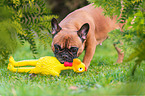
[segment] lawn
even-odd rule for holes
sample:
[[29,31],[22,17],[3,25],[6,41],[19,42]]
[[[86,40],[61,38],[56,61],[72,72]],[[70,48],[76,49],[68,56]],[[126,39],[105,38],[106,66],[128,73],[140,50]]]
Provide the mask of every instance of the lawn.
[[[30,77],[28,73],[13,73],[8,70],[7,69],[7,64],[4,65],[6,66],[1,66],[0,69],[0,96],[44,96],[57,96],[55,95],[64,96],[72,95],[75,96],[83,96],[110,95],[117,95],[122,94],[131,95],[135,94],[140,95],[145,95],[145,62],[142,63],[140,67],[138,67],[136,71],[134,76],[131,76],[131,71],[134,64],[133,61],[128,63],[116,64],[115,62],[117,59],[117,53],[111,41],[110,40],[106,40],[103,44],[102,46],[97,46],[95,55],[94,56],[88,71],[80,74],[74,73],[72,70],[62,71],[60,77],[46,76],[41,75],[39,74],[31,78]],[[24,46],[20,46],[15,53],[16,54],[12,54],[16,61],[27,59],[32,59],[34,58],[32,53],[29,48],[30,48],[28,43],[27,42]],[[39,45],[38,49],[39,55],[38,53],[37,58],[41,58],[39,57],[50,55],[48,56],[53,56],[53,52],[52,52],[50,47],[47,48],[47,50],[44,50],[43,46],[40,46],[42,44],[37,44]],[[82,60],[83,56],[83,53],[79,58]],[[127,53],[126,56],[128,55]]]

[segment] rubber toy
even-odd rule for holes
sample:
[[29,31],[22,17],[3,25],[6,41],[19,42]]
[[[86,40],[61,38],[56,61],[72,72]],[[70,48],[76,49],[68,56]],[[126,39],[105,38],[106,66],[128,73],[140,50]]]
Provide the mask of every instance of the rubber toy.
[[[86,71],[86,67],[85,66],[80,60],[76,58],[75,60],[74,58],[72,63],[66,62],[63,64],[60,63],[56,58],[56,57],[47,56],[43,57],[39,58],[41,59],[35,60],[25,60],[16,62],[12,56],[10,56],[9,60],[8,69],[13,72],[17,72],[21,73],[23,72],[27,73],[42,74],[55,76],[59,76],[59,75],[61,72],[61,70],[65,70],[72,69],[75,71],[73,72],[80,73]],[[31,67],[23,67],[25,66],[33,66]]]

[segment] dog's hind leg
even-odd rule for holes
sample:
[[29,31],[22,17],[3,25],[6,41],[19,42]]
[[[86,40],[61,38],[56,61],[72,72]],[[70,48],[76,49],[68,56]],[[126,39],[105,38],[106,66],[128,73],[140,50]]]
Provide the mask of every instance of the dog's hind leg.
[[117,63],[122,63],[124,58],[124,52],[122,52],[122,49],[118,48],[115,43],[114,46],[118,54],[118,58],[116,62]]
[[[121,51],[123,50],[119,48],[115,45],[117,44],[113,44],[118,54],[118,58],[116,62],[117,63],[122,63],[124,58],[124,52]],[[119,28],[122,33],[123,31],[123,27],[125,23],[119,23]],[[121,44],[122,45],[123,45],[122,41]]]

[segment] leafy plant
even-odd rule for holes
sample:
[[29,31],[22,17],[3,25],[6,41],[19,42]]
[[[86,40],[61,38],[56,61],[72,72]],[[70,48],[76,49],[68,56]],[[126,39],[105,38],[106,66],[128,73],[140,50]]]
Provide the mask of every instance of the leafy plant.
[[[2,14],[0,14],[0,24],[2,25],[0,31],[1,36],[3,37],[3,32],[7,38],[0,38],[0,44],[2,45],[0,48],[4,50],[0,50],[1,60],[3,63],[8,57],[8,55],[15,49],[17,44],[12,44],[17,42],[16,38],[18,37],[21,44],[24,44],[26,40],[27,41],[28,41],[30,45],[30,47],[35,58],[35,54],[37,54],[36,38],[37,39],[42,43],[46,48],[49,42],[50,44],[51,40],[51,37],[49,28],[51,27],[50,24],[50,22],[51,18],[56,17],[57,19],[57,16],[52,15],[50,10],[46,5],[46,1],[44,0],[2,0],[0,3],[1,6],[0,9],[2,12]],[[9,49],[11,48],[12,50],[10,51]],[[7,44],[7,41],[9,41],[8,44]],[[5,46],[6,44],[8,45],[6,46]],[[4,40],[6,41],[3,41]],[[5,60],[4,59],[5,57]]]
[[[99,6],[101,6],[104,10],[104,14],[109,16],[111,17],[115,15],[118,17],[122,16],[121,17],[118,21],[119,23],[123,23],[124,24],[123,28],[123,32],[120,32],[120,30],[115,30],[110,33],[110,37],[116,42],[113,42],[119,45],[117,46],[121,46],[119,39],[120,40],[125,44],[122,46],[125,52],[128,49],[132,49],[131,53],[127,59],[125,61],[127,62],[131,60],[135,60],[136,63],[133,69],[132,74],[133,76],[136,69],[137,65],[140,65],[141,62],[145,60],[145,33],[144,24],[145,10],[143,6],[145,5],[145,2],[144,4],[143,0],[87,0],[94,3],[94,5]],[[118,38],[115,37],[117,36]]]

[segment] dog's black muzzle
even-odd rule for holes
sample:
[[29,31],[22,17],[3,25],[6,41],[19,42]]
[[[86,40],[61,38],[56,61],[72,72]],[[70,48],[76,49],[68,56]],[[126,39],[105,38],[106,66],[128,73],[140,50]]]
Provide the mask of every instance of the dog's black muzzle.
[[61,49],[61,47],[60,46],[56,44],[55,46],[54,44],[55,49],[55,53],[54,51],[55,56],[61,63],[68,62],[73,62],[73,59],[76,58],[77,58],[77,54],[78,48],[76,47],[71,47],[70,49],[66,48]]
[[55,53],[55,57],[62,63],[67,62],[73,62],[73,59],[76,58],[77,58],[77,54],[73,54],[69,52],[65,51],[61,51],[63,52]]

